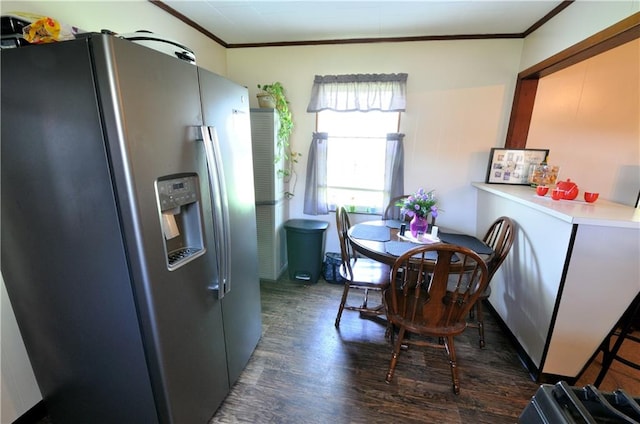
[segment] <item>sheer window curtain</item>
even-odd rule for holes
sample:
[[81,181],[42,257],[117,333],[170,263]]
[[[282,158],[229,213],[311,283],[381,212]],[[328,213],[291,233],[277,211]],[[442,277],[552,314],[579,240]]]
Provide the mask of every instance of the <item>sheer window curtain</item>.
[[311,215],[325,215],[329,213],[329,209],[327,199],[327,145],[328,133],[322,133],[314,132],[308,155],[307,169],[305,189],[304,206],[303,213]]
[[[328,110],[347,112],[376,110],[392,112],[401,112],[406,110],[406,84],[408,73],[398,74],[362,74],[315,76],[311,97],[307,112],[317,112]],[[303,213],[311,215],[329,214],[327,198],[327,133],[313,133],[308,159]],[[391,198],[404,194],[404,169],[403,134],[393,133],[387,135],[387,147],[385,169],[384,208]]]
[[404,155],[403,142],[404,134],[398,133],[391,133],[387,135],[386,151],[385,170],[385,185],[383,199],[383,213],[386,206],[392,198],[404,195]]

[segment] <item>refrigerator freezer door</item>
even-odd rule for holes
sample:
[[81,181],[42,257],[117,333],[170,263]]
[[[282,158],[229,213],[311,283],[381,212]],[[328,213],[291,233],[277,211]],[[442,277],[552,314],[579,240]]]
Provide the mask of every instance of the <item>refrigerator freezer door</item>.
[[227,187],[230,226],[232,234],[229,252],[231,263],[230,279],[232,288],[222,301],[230,385],[235,382],[246,365],[261,335],[261,318],[260,291],[258,271],[255,202],[253,176],[248,93],[247,89],[215,74],[199,69],[204,125],[216,128]]
[[1,263],[5,283],[42,395],[55,422],[80,423],[154,423],[159,421],[147,367],[146,354],[130,282],[130,275],[106,151],[87,39],[1,51],[1,60],[1,189]]

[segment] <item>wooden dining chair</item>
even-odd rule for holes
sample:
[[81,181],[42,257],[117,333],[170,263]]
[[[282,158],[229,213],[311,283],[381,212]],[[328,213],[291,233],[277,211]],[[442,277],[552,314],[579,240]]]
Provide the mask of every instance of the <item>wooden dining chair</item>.
[[[391,269],[390,286],[384,293],[384,301],[387,318],[394,329],[398,331],[397,339],[394,335],[395,331],[391,331],[391,337],[394,348],[386,378],[387,383],[391,382],[402,346],[407,345],[427,346],[445,349],[450,365],[454,393],[459,394],[460,388],[457,370],[457,363],[454,338],[466,329],[468,313],[488,285],[488,269],[482,258],[470,249],[461,246],[439,243],[416,247],[398,257]],[[456,281],[453,287],[448,284],[452,280]]]
[[[383,289],[388,288],[390,267],[387,265],[368,258],[358,256],[352,246],[348,236],[348,231],[351,226],[348,211],[342,205],[336,212],[336,220],[341,252],[341,259],[340,274],[345,280],[343,293],[335,321],[335,326],[339,327],[342,314],[345,309],[373,315],[384,315],[384,308],[381,302],[374,306],[369,306],[369,292],[373,291],[381,293]],[[363,302],[358,306],[348,304],[350,289],[362,290],[363,294]]]
[[503,216],[495,220],[485,234],[483,241],[494,250],[494,255],[487,265],[489,272],[489,283],[486,289],[480,296],[479,300],[470,311],[470,327],[478,327],[479,337],[479,344],[480,348],[485,348],[483,305],[483,301],[489,298],[491,292],[490,283],[494,275],[504,261],[510,250],[513,244],[515,236],[515,226],[513,220],[507,217]]
[[[391,199],[385,209],[382,219],[385,220],[411,221],[411,217],[406,215],[402,215],[400,211],[401,207],[395,205],[398,202],[410,196],[408,195],[401,195],[403,196],[398,196]],[[436,218],[429,214],[431,217],[430,221],[430,225],[435,225]]]

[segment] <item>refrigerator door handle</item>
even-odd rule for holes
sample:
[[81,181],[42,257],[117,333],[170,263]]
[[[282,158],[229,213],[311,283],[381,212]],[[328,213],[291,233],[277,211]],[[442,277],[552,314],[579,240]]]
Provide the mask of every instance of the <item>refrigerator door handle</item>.
[[209,184],[211,193],[215,247],[215,257],[218,274],[217,280],[212,283],[208,288],[216,293],[218,298],[222,299],[231,289],[230,270],[231,263],[230,254],[230,231],[228,202],[225,177],[221,157],[219,143],[215,126],[201,126],[200,129],[206,157]]

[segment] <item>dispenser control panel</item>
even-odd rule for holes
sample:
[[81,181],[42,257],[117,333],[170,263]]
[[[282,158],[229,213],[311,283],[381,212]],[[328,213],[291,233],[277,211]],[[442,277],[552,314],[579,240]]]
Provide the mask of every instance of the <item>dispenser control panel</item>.
[[200,189],[198,175],[194,173],[190,174],[176,174],[159,178],[156,182],[156,199],[159,211],[160,226],[164,237],[164,247],[168,269],[172,271],[190,262],[205,253],[204,240],[204,231],[200,201]]
[[173,179],[157,181],[157,187],[158,195],[161,211],[165,211],[188,204],[192,203],[198,200],[197,195],[197,178],[194,176],[187,176]]

